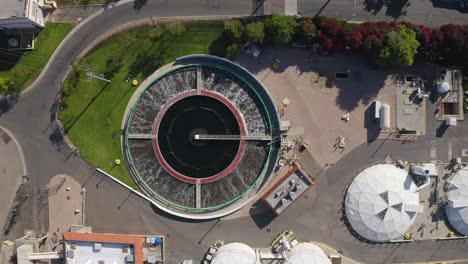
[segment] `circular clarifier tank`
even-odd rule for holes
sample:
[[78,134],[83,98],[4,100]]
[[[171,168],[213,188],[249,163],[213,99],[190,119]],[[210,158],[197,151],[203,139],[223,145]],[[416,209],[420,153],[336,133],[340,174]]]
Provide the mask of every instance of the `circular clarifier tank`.
[[[205,91],[198,93],[192,91],[179,95],[163,107],[156,118],[153,131],[156,136],[153,142],[155,153],[166,170],[173,176],[185,182],[192,183],[200,182],[205,183],[213,182],[225,176],[235,168],[243,153],[245,142],[241,140],[222,140],[222,136],[244,136],[246,132],[243,118],[237,109],[228,100],[213,92]],[[199,139],[203,136],[218,136],[220,140]]]
[[137,185],[162,209],[173,214],[189,218],[212,218],[222,216],[239,209],[256,195],[268,180],[279,156],[279,152],[272,143],[279,135],[279,120],[273,103],[267,92],[258,80],[245,69],[227,60],[212,56],[198,55],[182,58],[158,71],[147,79],[138,90],[130,101],[125,122],[124,152],[128,167]]

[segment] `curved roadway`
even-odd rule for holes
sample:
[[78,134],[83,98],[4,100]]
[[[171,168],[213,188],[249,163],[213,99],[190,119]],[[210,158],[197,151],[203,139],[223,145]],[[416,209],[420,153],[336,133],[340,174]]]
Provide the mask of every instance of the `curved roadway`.
[[[30,217],[21,217],[22,226],[44,231],[48,228],[46,209],[38,209],[36,199],[42,187],[47,184],[53,175],[70,174],[87,188],[86,224],[93,226],[94,232],[115,232],[143,234],[165,234],[167,238],[167,253],[168,263],[176,263],[184,259],[200,259],[210,243],[218,239],[244,242],[255,247],[265,247],[277,233],[284,229],[294,229],[303,240],[315,240],[324,242],[342,251],[345,255],[367,263],[384,263],[468,258],[467,240],[440,242],[428,241],[405,244],[385,244],[371,245],[359,242],[349,232],[342,222],[341,204],[346,186],[358,168],[373,160],[383,160],[387,154],[392,154],[394,159],[430,159],[431,145],[445,146],[448,140],[459,140],[460,146],[468,144],[467,131],[462,128],[449,128],[447,139],[441,140],[429,136],[409,145],[393,141],[376,141],[359,147],[339,161],[318,179],[317,185],[286,212],[272,221],[268,213],[255,214],[251,217],[203,222],[181,221],[165,214],[154,208],[147,202],[133,195],[113,182],[96,173],[94,168],[70,151],[63,143],[55,121],[55,108],[60,85],[69,69],[69,61],[79,54],[100,35],[126,23],[150,16],[165,16],[248,15],[251,11],[251,1],[219,1],[220,6],[206,5],[207,1],[177,0],[147,1],[139,11],[135,11],[133,2],[114,7],[86,23],[70,36],[42,78],[9,109],[3,109],[0,118],[0,124],[10,128],[23,146],[30,181],[35,191],[27,205],[19,213]],[[254,205],[253,211],[263,212],[260,206]],[[21,230],[15,230],[20,235]]]

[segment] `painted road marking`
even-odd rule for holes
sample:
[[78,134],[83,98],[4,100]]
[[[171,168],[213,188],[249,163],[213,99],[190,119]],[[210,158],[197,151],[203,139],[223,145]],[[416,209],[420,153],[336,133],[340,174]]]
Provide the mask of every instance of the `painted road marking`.
[[431,152],[430,150],[431,159],[436,159],[437,153],[437,144],[436,140],[432,140],[431,143]]
[[452,142],[450,139],[448,142],[448,161],[451,161],[452,159]]

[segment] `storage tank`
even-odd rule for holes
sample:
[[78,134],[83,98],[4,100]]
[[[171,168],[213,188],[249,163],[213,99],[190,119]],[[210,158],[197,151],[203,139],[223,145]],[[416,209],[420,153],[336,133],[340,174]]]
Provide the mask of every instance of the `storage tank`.
[[369,167],[360,172],[355,178],[348,189],[345,200],[345,208],[347,220],[355,232],[361,237],[370,241],[379,242],[385,242],[398,239],[402,239],[407,231],[411,228],[416,219],[417,215],[423,211],[423,207],[420,203],[418,187],[408,172],[393,165],[387,164],[378,164]]
[[329,259],[323,251],[323,250],[314,244],[310,243],[300,243],[291,249],[288,257],[289,263],[294,264],[331,264]]
[[468,236],[468,166],[463,167],[465,168],[459,170],[453,178],[449,182],[449,186],[447,190],[447,196],[448,202],[445,208],[446,215],[448,220],[453,228],[459,233],[465,236]]
[[437,89],[438,92],[441,93],[446,93],[450,91],[451,89],[450,85],[449,83],[444,81],[445,82],[440,83]]
[[380,109],[380,128],[385,130],[390,129],[390,106],[387,104],[383,104]]
[[211,263],[214,264],[256,264],[256,253],[252,248],[247,245],[240,243],[234,242],[236,243],[230,243],[223,246],[219,248],[213,259]]

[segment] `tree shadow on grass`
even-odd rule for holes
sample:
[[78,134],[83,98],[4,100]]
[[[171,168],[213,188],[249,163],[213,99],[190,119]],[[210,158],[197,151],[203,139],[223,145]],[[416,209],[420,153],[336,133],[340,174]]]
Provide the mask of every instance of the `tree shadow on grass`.
[[230,42],[228,37],[224,31],[218,38],[211,43],[208,50],[209,54],[225,58],[226,56],[227,47],[230,45],[231,42]]
[[101,89],[96,96],[94,96],[91,100],[80,113],[71,123],[71,124],[65,126],[65,131],[67,132],[71,130],[76,123],[89,108],[94,102],[102,93],[109,84],[107,81],[106,83]]

